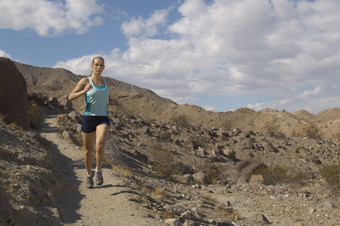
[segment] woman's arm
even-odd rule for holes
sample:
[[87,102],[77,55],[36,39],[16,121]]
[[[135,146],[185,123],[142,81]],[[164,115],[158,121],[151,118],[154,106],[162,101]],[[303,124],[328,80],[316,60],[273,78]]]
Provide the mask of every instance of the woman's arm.
[[88,78],[82,78],[78,83],[71,93],[69,94],[68,99],[71,101],[86,93],[88,91],[92,89],[91,83],[90,85],[89,82]]

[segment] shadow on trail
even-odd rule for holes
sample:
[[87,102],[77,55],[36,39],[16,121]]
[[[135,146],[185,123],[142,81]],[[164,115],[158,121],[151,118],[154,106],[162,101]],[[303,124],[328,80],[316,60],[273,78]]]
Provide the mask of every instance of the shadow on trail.
[[[54,155],[56,164],[55,167],[57,170],[55,177],[60,181],[60,185],[61,191],[57,191],[58,199],[56,204],[59,213],[61,224],[65,224],[76,223],[82,217],[76,212],[80,207],[80,202],[83,198],[83,195],[79,191],[79,187],[83,183],[77,177],[73,169],[83,167],[83,163],[79,161],[75,162],[70,158],[61,153],[59,149],[57,144],[53,143],[53,141],[49,140],[49,136],[53,133],[58,134],[58,128],[51,125],[45,121],[42,125],[40,132],[39,130],[40,135],[49,141],[49,145],[51,150],[53,151],[52,155]],[[45,118],[52,118],[56,116],[50,115],[46,115]]]
[[112,194],[111,195],[111,196],[115,196],[121,194],[128,193],[129,194],[133,194],[141,196],[143,195],[135,191],[129,190],[124,190],[126,191],[122,191],[116,192]]
[[90,189],[99,189],[110,188],[115,187],[111,184],[104,184],[106,185],[96,186],[95,186],[92,188]]

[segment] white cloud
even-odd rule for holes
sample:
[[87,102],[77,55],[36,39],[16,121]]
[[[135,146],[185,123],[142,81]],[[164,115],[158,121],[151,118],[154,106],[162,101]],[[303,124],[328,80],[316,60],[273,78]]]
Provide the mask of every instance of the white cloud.
[[10,55],[4,51],[0,49],[0,57],[3,57],[10,58]]
[[156,10],[152,16],[147,19],[141,18],[143,17],[134,18],[129,21],[123,23],[122,26],[123,33],[128,37],[137,36],[148,36],[150,37],[155,35],[159,33],[158,32],[157,26],[166,24],[165,23],[168,15],[168,10]]
[[14,1],[10,0],[0,0],[0,28],[18,30],[22,30],[28,28],[35,30],[40,36],[55,35],[61,34],[68,30],[74,31],[78,33],[84,33],[92,26],[102,23],[102,18],[97,15],[103,11],[103,6],[99,5],[96,0],[67,0],[63,1],[33,0],[18,0]]
[[[340,13],[340,1],[334,0],[297,1],[283,0],[262,1],[246,0],[217,0],[209,4],[202,0],[187,0],[177,9],[181,16],[177,21],[171,23],[167,20],[170,10],[157,10],[148,18],[134,18],[123,23],[122,30],[128,39],[129,47],[125,52],[115,51],[104,55],[106,62],[115,62],[106,67],[105,74],[155,91],[180,103],[194,99],[195,95],[249,95],[263,93],[274,93],[270,101],[246,104],[256,109],[267,107],[293,109],[311,109],[315,111],[321,107],[334,106],[334,101],[340,93],[338,89],[333,89],[333,92],[327,92],[330,86],[340,82]],[[75,72],[83,72],[85,67],[79,66],[84,63],[82,58],[67,61],[63,66]],[[297,92],[303,87],[319,87],[312,91],[307,91],[302,95]],[[167,28],[163,35],[168,35],[167,39],[159,39],[161,29]]]
[[301,96],[304,97],[316,96],[317,95],[321,92],[321,88],[318,86],[317,86],[312,90],[305,90]]

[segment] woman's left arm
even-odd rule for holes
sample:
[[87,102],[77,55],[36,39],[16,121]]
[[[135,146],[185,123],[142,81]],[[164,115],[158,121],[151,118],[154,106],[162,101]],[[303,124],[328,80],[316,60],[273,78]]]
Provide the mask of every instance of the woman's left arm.
[[[112,98],[109,96],[108,99],[108,104],[112,106],[115,106],[116,105],[116,101]],[[106,84],[109,84],[109,82],[107,78],[105,80]]]
[[109,97],[108,100],[108,104],[112,106],[115,106],[116,102],[113,98]]

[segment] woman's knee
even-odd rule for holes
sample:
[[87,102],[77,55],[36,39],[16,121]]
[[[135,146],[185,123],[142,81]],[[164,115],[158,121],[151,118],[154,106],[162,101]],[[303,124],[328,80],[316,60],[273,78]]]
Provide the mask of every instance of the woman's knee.
[[100,151],[104,150],[105,142],[106,141],[101,141],[103,140],[99,141],[96,143],[96,150]]
[[93,151],[93,150],[88,148],[84,148],[84,154],[89,155],[91,155]]

